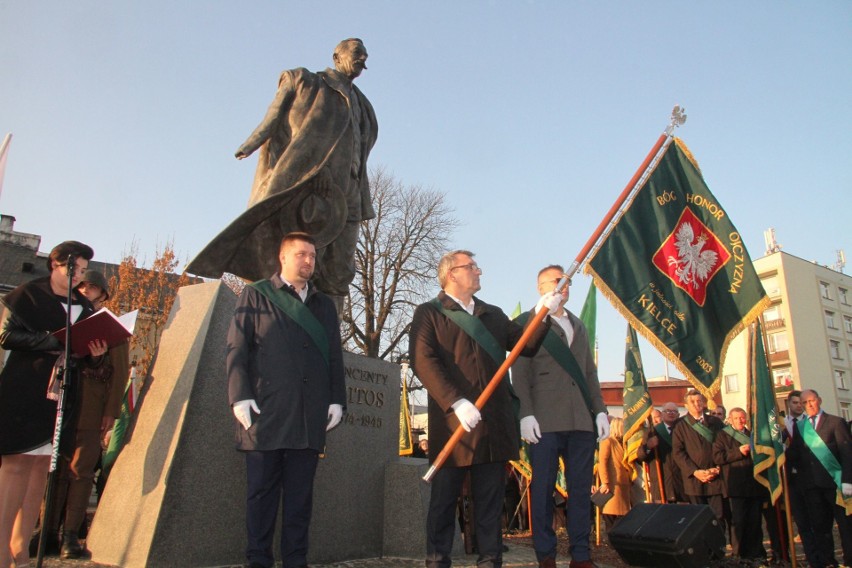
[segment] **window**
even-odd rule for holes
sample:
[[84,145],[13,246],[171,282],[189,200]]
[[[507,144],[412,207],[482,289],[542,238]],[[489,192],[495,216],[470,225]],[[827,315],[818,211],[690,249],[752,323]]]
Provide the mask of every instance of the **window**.
[[835,321],[835,313],[831,311],[825,311],[825,316],[826,326],[830,329],[837,329]]
[[765,321],[772,321],[780,319],[780,309],[779,305],[773,305],[765,310],[763,314]]
[[789,350],[789,347],[787,339],[786,332],[782,332],[778,333],[768,334],[769,353],[775,353],[781,351],[785,351]]
[[848,403],[841,402],[840,404],[841,416],[842,416],[844,420],[849,421],[850,411],[850,404]]
[[761,278],[761,282],[765,290],[769,296],[774,297],[779,295],[780,291],[778,279],[777,275],[772,275],[772,276]]
[[838,293],[840,302],[845,305],[849,305],[848,296],[848,290],[844,288],[838,288]]
[[773,370],[773,380],[776,387],[789,387],[793,386],[792,376],[790,366],[785,368],[777,369]]
[[840,347],[840,343],[838,341],[830,340],[830,347],[831,357],[834,359],[841,359]]
[[730,375],[725,375],[724,379],[726,387],[726,392],[731,393],[739,391],[738,380],[738,374],[732,374]]
[[852,333],[852,317],[848,316],[843,316],[844,322],[844,326],[847,333]]
[[834,370],[835,382],[838,389],[844,390],[848,390],[846,382],[846,376],[844,371],[840,370]]
[[824,282],[821,281],[819,285],[820,285],[820,291],[822,298],[831,300],[832,299],[830,293],[830,286],[828,283]]

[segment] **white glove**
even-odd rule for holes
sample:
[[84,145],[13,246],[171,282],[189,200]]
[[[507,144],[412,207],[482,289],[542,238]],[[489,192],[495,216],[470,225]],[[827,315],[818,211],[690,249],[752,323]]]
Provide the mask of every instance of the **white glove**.
[[521,438],[529,443],[534,444],[540,440],[541,436],[540,428],[539,424],[533,415],[522,417],[520,424]]
[[558,313],[561,308],[560,304],[564,297],[560,294],[556,294],[554,290],[541,296],[536,305],[536,314],[544,307],[548,309],[548,315],[554,315]]
[[602,412],[597,414],[595,419],[598,435],[597,441],[601,441],[607,439],[610,433],[610,425],[607,414]]
[[328,431],[332,429],[338,425],[341,421],[343,412],[342,405],[338,404],[330,404],[328,411],[328,424],[326,430]]
[[248,399],[236,402],[232,406],[234,415],[240,424],[247,430],[251,427],[252,423],[251,413],[252,409],[256,414],[260,414],[260,411],[254,399]]
[[842,483],[841,485],[843,497],[847,498],[852,497],[852,483]]
[[470,432],[481,421],[481,415],[478,409],[471,402],[466,399],[461,399],[452,405],[453,410],[465,431]]

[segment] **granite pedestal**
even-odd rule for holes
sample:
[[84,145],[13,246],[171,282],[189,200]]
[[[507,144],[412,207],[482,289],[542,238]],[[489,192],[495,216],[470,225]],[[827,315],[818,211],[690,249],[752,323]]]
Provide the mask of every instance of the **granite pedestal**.
[[[86,542],[95,562],[121,566],[218,566],[243,563],[245,544],[245,465],[241,454],[234,449],[235,422],[228,404],[224,361],[226,335],[237,297],[223,284],[215,282],[181,288],[164,331],[158,353],[145,384],[127,444],[114,465]],[[321,460],[316,479],[310,560],[317,563],[381,556],[383,544],[385,469],[398,455],[399,366],[386,362],[345,353],[348,406],[342,424],[328,434],[326,456]]]

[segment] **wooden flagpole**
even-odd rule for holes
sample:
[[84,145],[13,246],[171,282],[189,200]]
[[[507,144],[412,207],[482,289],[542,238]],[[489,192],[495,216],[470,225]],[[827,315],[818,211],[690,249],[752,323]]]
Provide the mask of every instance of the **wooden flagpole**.
[[[648,172],[649,168],[671,141],[671,133],[675,127],[685,122],[686,116],[680,106],[675,106],[672,113],[671,121],[665,132],[661,135],[637,171],[575,259],[570,267],[560,280],[553,293],[559,294],[602,235],[627,199],[636,188],[639,182]],[[511,366],[515,362],[533,334],[548,313],[546,308],[542,307],[529,323],[519,340],[475,402],[476,409],[481,410],[499,385]],[[456,429],[423,477],[424,481],[429,482],[446,461],[465,433],[464,427],[460,424]]]
[[658,479],[661,502],[663,504],[667,503],[665,493],[664,482],[662,473],[661,468],[660,459],[659,444],[654,450],[655,455],[654,459],[656,466],[656,470]]

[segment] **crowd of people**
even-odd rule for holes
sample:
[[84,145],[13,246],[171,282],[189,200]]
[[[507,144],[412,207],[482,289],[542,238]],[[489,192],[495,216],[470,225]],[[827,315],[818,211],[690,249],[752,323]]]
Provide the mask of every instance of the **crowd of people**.
[[[706,504],[727,533],[733,556],[751,564],[785,559],[787,536],[780,511],[770,503],[768,490],[755,480],[747,412],[741,408],[708,410],[706,397],[696,389],[686,392],[683,415],[672,401],[653,411],[634,463],[626,464],[623,419],[607,415],[585,326],[566,306],[571,286],[560,265],[546,265],[537,276],[539,299],[536,308],[514,320],[477,297],[482,271],[468,250],[446,253],[437,267],[441,293],[416,309],[411,327],[411,365],[429,393],[429,438],[418,445],[418,452],[432,461],[460,426],[465,433],[433,477],[426,529],[426,566],[450,567],[459,496],[465,493],[480,566],[501,566],[509,460],[517,460],[521,440],[528,443],[531,469],[529,512],[535,553],[541,568],[556,567],[557,544],[555,512],[563,508],[572,568],[594,568],[590,543],[593,493],[605,497],[599,504],[608,531],[639,502]],[[303,232],[284,236],[279,249],[280,272],[247,287],[240,297],[228,335],[227,373],[238,448],[246,456],[248,558],[251,567],[269,567],[274,563],[272,537],[280,503],[285,514],[281,548],[285,568],[306,566],[314,475],[327,431],[340,424],[346,401],[338,321],[334,303],[310,283],[316,260],[314,240]],[[18,287],[2,300],[10,312],[0,337],[0,345],[9,352],[0,380],[0,567],[27,565],[53,451],[58,369],[65,366],[62,343],[51,333],[90,315],[110,297],[104,275],[86,269],[93,250],[72,240],[55,247],[48,258],[49,276]],[[836,522],[845,565],[852,565],[852,530],[842,498],[852,497],[852,440],[848,423],[823,411],[818,392],[793,390],[787,398],[785,438],[791,509],[810,566],[837,566],[831,529]],[[93,340],[84,356],[75,356],[67,377],[68,412],[62,432],[53,515],[42,518],[40,527],[64,558],[77,558],[86,553],[78,540],[104,439],[118,414],[129,365],[127,348]],[[546,313],[512,367],[512,382],[501,381],[481,409],[473,403],[540,312]],[[554,487],[562,461],[567,497],[556,502]],[[255,369],[281,369],[275,385]],[[771,544],[769,555],[763,546],[765,524]]]
[[[635,463],[626,465],[623,419],[607,415],[583,322],[565,308],[570,284],[553,294],[564,272],[558,264],[545,267],[538,274],[539,305],[513,322],[498,309],[475,298],[482,272],[469,251],[447,253],[437,271],[442,290],[438,298],[419,307],[413,320],[410,350],[413,368],[429,393],[430,436],[434,428],[433,448],[441,449],[459,424],[466,432],[435,479],[427,529],[427,566],[449,566],[455,508],[464,476],[470,473],[475,532],[480,566],[500,566],[502,548],[496,519],[500,511],[495,486],[505,486],[505,460],[511,459],[504,443],[515,443],[516,433],[511,430],[511,396],[508,385],[479,410],[472,404],[504,357],[502,350],[510,350],[533,315],[543,308],[549,313],[512,368],[512,386],[519,403],[520,438],[529,444],[532,479],[529,486],[531,528],[536,555],[541,568],[556,567],[557,544],[554,515],[560,495],[553,488],[562,457],[568,496],[564,503],[571,568],[595,567],[589,546],[591,497],[597,493],[606,530],[610,530],[639,502],[704,504],[712,511],[730,544],[732,556],[747,565],[789,561],[789,539],[782,502],[771,503],[768,489],[754,479],[753,444],[746,411],[741,408],[708,407],[706,396],[694,389],[685,393],[683,416],[677,403],[667,402],[651,413],[652,424],[646,427]],[[842,565],[852,565],[852,538],[842,498],[852,496],[852,442],[847,422],[823,412],[819,396],[814,390],[792,391],[787,400],[785,440],[792,512],[810,566],[836,566],[831,524],[836,523],[843,552]],[[764,548],[764,525],[771,547]]]

